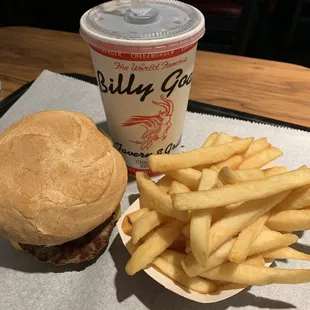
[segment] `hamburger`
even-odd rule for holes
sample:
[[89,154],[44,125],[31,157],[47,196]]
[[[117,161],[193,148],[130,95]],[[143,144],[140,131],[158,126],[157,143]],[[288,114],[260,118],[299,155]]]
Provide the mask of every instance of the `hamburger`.
[[115,226],[120,203],[127,184],[127,169],[123,158],[114,147],[108,135],[98,130],[94,122],[86,116],[79,113],[64,111],[44,111],[24,117],[0,134],[0,236],[9,239],[16,248],[26,251],[41,261],[61,265],[72,263],[79,263],[91,260],[99,256],[107,247],[111,233]]

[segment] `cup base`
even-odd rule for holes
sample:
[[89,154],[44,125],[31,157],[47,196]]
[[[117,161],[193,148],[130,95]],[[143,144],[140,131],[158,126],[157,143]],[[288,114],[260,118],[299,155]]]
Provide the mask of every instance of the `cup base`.
[[162,173],[156,172],[156,173],[149,169],[147,170],[146,168],[146,170],[134,168],[132,167],[128,167],[127,165],[127,170],[129,175],[135,177],[137,171],[138,172],[143,172],[147,174],[151,177],[163,176],[162,175],[164,174]]

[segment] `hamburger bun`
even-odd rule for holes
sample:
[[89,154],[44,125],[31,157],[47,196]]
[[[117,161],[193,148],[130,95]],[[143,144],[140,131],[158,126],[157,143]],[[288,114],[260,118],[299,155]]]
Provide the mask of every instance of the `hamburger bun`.
[[127,169],[124,159],[113,146],[109,137],[98,130],[95,123],[88,117],[79,113],[64,111],[43,111],[23,118],[0,134],[0,235],[15,242],[34,245],[54,246],[79,238],[91,231],[111,217],[119,205],[127,184]]

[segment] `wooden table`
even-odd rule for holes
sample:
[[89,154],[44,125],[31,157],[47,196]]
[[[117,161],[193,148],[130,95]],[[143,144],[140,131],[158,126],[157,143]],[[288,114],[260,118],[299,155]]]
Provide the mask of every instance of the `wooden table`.
[[[290,64],[198,51],[190,98],[202,102],[286,121],[310,127],[310,71],[306,68]],[[0,78],[5,97],[26,83],[36,78],[45,69],[61,73],[79,73],[94,76],[94,73],[87,44],[77,34],[23,27],[0,28]]]

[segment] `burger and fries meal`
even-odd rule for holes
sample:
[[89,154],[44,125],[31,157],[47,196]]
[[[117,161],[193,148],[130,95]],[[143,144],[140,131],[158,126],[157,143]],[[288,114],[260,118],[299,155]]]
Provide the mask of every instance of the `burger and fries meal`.
[[[264,138],[259,139],[234,137],[227,134],[213,132],[199,149],[179,154],[163,155],[150,155],[149,166],[153,172],[163,173],[163,177],[156,184],[146,173],[138,172],[136,178],[140,197],[138,210],[124,215],[118,225],[120,232],[130,237],[128,247],[132,255],[125,267],[127,275],[133,275],[152,266],[168,279],[188,290],[205,295],[236,289],[242,289],[250,285],[293,284],[310,282],[310,269],[291,269],[269,268],[271,262],[277,259],[289,259],[310,261],[310,255],[296,250],[290,246],[298,242],[298,236],[292,232],[310,229],[310,169],[305,166],[290,171],[284,166],[272,166],[273,161],[284,154]],[[111,233],[119,215],[119,205],[127,186],[127,171],[124,159],[113,147],[112,141],[104,132],[100,132],[90,119],[78,113],[59,111],[45,111],[26,117],[0,134],[0,169],[4,177],[0,181],[0,235],[10,240],[16,248],[27,252],[41,261],[59,265],[84,262],[98,257],[107,247]]]
[[129,245],[131,256],[125,268],[128,275],[133,275],[151,266],[182,287],[203,294],[211,294],[229,290],[245,288],[250,285],[263,286],[275,283],[282,284],[310,283],[310,269],[285,269],[268,267],[275,259],[289,259],[310,261],[310,255],[295,250],[290,246],[298,242],[298,237],[293,231],[310,230],[310,169],[305,166],[289,171],[285,166],[273,166],[273,161],[284,154],[269,143],[266,138],[259,139],[234,137],[224,133],[213,132],[207,139],[201,148],[184,153],[167,155],[150,155],[149,160],[150,170],[164,174],[156,184],[146,173],[138,172],[136,178],[140,196],[139,203],[141,208],[126,215],[121,223],[121,230],[130,237]]

